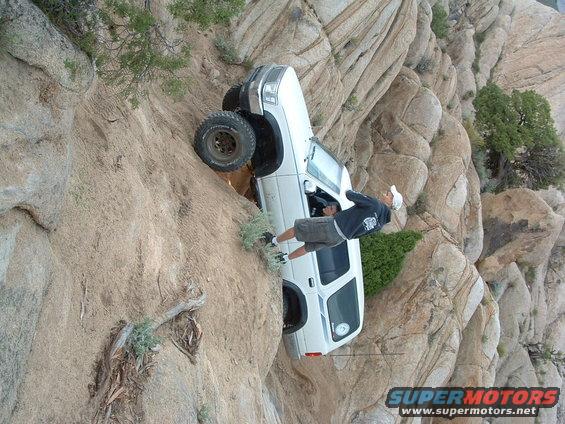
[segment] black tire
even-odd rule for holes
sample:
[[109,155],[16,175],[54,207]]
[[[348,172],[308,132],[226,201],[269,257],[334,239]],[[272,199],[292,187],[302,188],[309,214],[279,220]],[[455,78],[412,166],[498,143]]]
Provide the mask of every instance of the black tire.
[[194,147],[196,152],[201,159],[214,170],[222,172],[229,172],[234,171],[240,168],[252,158],[256,145],[256,139],[254,131],[252,127],[245,119],[235,112],[224,111],[212,113],[204,120],[195,133]]
[[283,321],[283,325],[289,321],[289,316],[290,304],[290,300],[288,296],[284,291],[283,294],[283,306],[282,313]]
[[222,110],[227,111],[234,111],[240,107],[239,97],[242,86],[241,83],[232,86],[225,94],[222,103]]

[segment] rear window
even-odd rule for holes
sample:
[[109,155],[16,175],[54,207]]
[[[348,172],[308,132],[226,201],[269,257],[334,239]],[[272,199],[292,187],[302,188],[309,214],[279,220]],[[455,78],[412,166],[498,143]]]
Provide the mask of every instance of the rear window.
[[347,242],[345,241],[335,247],[323,249],[316,252],[319,274],[322,285],[327,285],[334,281],[346,273],[350,267],[348,252]]
[[356,279],[354,278],[330,297],[327,302],[333,342],[337,342],[346,337],[359,328],[360,322],[358,299],[357,292]]

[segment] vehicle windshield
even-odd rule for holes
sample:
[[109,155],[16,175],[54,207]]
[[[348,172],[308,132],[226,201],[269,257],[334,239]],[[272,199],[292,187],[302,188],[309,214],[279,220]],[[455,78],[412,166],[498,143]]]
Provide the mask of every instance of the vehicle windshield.
[[307,167],[307,172],[328,186],[337,193],[340,193],[341,177],[342,177],[343,167],[336,159],[333,155],[320,144],[313,142],[313,146],[310,155]]
[[331,325],[332,339],[336,342],[346,337],[353,332],[359,327],[360,323],[359,309],[357,292],[356,279],[354,278],[330,297],[327,302],[330,324]]

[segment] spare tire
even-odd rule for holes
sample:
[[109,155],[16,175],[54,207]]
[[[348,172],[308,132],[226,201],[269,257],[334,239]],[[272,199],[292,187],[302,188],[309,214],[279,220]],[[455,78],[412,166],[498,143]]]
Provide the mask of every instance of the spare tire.
[[235,112],[224,111],[210,114],[201,124],[198,128],[195,134],[194,147],[197,154],[203,161],[214,170],[222,172],[229,172],[234,171],[240,168],[252,158],[256,145],[256,139],[254,131],[248,121]]
[[222,103],[222,110],[227,111],[234,111],[240,107],[239,97],[242,86],[241,83],[232,86],[225,94]]

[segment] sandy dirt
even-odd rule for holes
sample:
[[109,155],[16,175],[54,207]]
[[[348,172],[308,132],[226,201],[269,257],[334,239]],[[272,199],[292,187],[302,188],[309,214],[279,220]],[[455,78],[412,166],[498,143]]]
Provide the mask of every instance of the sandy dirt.
[[230,85],[243,78],[245,70],[238,66],[227,66],[218,59],[209,34],[194,33],[191,93],[183,102],[173,103],[155,90],[138,110],[131,110],[99,84],[92,88],[76,116],[73,170],[59,227],[50,237],[57,263],[57,278],[48,291],[13,421],[60,423],[89,422],[93,412],[89,400],[89,386],[94,382],[94,369],[111,329],[119,320],[140,321],[144,316],[154,317],[176,303],[185,286],[192,282],[207,294],[208,301],[197,317],[204,332],[197,366],[193,366],[165,337],[161,352],[156,355],[156,371],[142,400],[146,422],[194,422],[197,409],[206,404],[218,422],[227,422],[236,417],[247,417],[253,421],[261,421],[262,411],[261,398],[262,384],[278,348],[281,330],[281,287],[279,279],[267,273],[257,254],[244,251],[238,237],[239,225],[257,211],[253,203],[238,194],[228,182],[241,191],[248,182],[248,176],[218,175],[203,164],[193,151],[191,144],[196,126],[206,114],[221,108],[221,97]]

